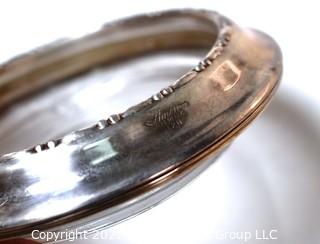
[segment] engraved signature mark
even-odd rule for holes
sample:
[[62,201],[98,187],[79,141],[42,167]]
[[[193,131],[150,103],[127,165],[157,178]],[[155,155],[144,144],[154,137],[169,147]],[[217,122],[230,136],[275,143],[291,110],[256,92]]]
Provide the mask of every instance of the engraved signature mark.
[[150,118],[145,121],[144,124],[147,127],[163,128],[172,129],[181,128],[185,123],[188,115],[187,110],[187,106],[188,108],[189,104],[186,100],[184,102],[177,104],[171,106],[167,108],[159,110]]

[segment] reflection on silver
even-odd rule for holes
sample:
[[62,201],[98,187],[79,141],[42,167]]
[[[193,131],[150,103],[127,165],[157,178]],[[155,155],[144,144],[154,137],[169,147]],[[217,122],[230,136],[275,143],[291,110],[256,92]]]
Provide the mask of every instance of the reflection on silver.
[[83,148],[84,153],[90,155],[91,164],[94,165],[105,162],[118,154],[118,152],[114,150],[111,142],[109,136],[108,138],[102,139],[98,141],[96,141],[85,146]]
[[241,70],[233,63],[229,60],[227,60],[223,63],[222,63],[210,77],[213,81],[214,82],[220,85],[221,89],[225,90],[226,91],[232,88],[239,80],[241,76]]
[[[278,47],[271,38],[259,32],[244,30],[215,12],[192,10],[169,11],[156,14],[139,16],[110,25],[91,35],[65,44],[47,49],[24,56],[5,65],[0,78],[0,104],[1,108],[14,103],[17,99],[49,86],[60,80],[80,73],[97,66],[135,55],[172,48],[212,47],[206,57],[184,76],[141,103],[126,110],[118,111],[112,116],[105,117],[98,123],[90,127],[76,131],[64,137],[34,146],[27,150],[5,155],[0,158],[0,185],[1,199],[7,199],[0,209],[0,238],[14,237],[29,234],[32,229],[37,228],[58,231],[67,228],[91,232],[105,227],[149,208],[172,194],[208,167],[211,163],[248,124],[263,110],[275,91],[281,75],[281,55]],[[210,78],[225,61],[230,65],[217,77],[225,83],[233,85],[226,90]],[[87,97],[84,91],[76,97],[75,104]],[[57,110],[68,112],[62,101]],[[50,106],[50,101],[45,101],[44,106]],[[144,66],[141,72],[145,72],[149,66]],[[108,110],[102,106],[101,111]],[[233,71],[231,76],[228,67]],[[47,128],[49,134],[51,129]]]

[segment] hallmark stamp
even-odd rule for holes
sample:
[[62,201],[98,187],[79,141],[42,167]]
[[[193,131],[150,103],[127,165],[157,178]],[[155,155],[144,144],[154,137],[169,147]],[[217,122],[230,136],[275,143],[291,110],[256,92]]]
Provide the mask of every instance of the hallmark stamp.
[[164,109],[159,110],[152,116],[143,123],[147,127],[161,129],[172,129],[181,128],[185,123],[187,119],[188,113],[187,108],[189,105],[188,101],[184,101],[184,102],[176,104]]

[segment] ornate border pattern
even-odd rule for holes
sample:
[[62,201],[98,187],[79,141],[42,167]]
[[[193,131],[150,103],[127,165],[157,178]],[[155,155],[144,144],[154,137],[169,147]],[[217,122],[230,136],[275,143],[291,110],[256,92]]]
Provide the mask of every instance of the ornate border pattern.
[[[186,74],[171,85],[163,89],[159,92],[155,94],[148,99],[126,110],[125,112],[111,115],[106,119],[102,119],[92,127],[97,129],[102,130],[108,127],[116,124],[130,115],[135,113],[144,108],[151,105],[156,102],[160,101],[164,98],[172,94],[177,89],[185,85],[191,80],[199,73],[203,71],[211,65],[220,56],[221,56],[231,39],[231,22],[225,21],[222,25],[217,40],[213,46],[207,57],[206,57],[201,61],[191,70]],[[33,153],[38,153],[47,150],[52,149],[58,146],[62,143],[63,139],[57,139],[41,144],[35,146],[31,148],[26,150],[26,152]],[[223,17],[219,16],[221,18]]]

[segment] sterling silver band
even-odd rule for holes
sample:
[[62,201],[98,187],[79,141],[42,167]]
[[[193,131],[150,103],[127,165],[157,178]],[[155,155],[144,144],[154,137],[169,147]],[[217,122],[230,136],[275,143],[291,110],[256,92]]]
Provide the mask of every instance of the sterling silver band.
[[[187,183],[212,163],[213,159],[264,109],[274,93],[279,82],[282,70],[281,50],[271,38],[260,32],[241,28],[231,21],[215,12],[202,10],[173,10],[132,17],[106,25],[100,30],[88,36],[62,44],[52,46],[24,55],[1,66],[0,71],[0,109],[18,99],[64,78],[72,76],[96,66],[148,52],[179,47],[180,48],[207,47],[210,49],[206,57],[193,69],[172,84],[143,102],[124,111],[101,120],[91,127],[77,131],[65,136],[22,151],[5,155],[0,158],[0,239],[27,236],[33,229],[57,231],[66,229],[91,232],[103,228],[149,208],[167,197]],[[55,188],[54,181],[66,182],[65,188]],[[34,188],[43,190],[33,192]]]

